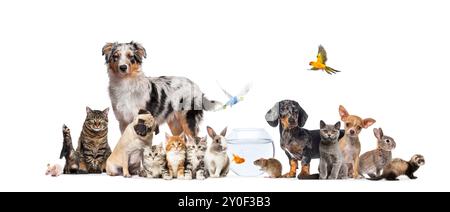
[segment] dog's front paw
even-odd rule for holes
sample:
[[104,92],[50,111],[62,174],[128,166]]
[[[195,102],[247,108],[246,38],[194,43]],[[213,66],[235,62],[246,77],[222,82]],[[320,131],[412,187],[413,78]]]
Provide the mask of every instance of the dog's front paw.
[[163,179],[166,180],[172,180],[173,178],[173,177],[169,175],[167,175],[163,176]]
[[131,178],[131,175],[129,173],[125,173],[122,175],[126,178]]

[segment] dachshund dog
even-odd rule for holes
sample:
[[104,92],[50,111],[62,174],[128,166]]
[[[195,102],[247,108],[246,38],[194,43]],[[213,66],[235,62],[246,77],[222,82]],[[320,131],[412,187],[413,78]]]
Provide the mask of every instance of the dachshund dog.
[[[285,152],[289,160],[290,166],[290,171],[282,176],[284,177],[291,178],[295,177],[298,166],[298,161],[301,161],[302,169],[301,167],[301,172],[298,176],[299,179],[307,178],[310,174],[310,165],[311,159],[316,159],[320,158],[319,148],[320,140],[320,130],[315,130],[309,131],[309,130],[302,128],[306,123],[308,116],[298,102],[291,100],[284,100],[275,104],[266,114],[265,118],[270,126],[275,127],[279,125],[280,133],[280,146]],[[344,133],[341,131],[341,137]]]

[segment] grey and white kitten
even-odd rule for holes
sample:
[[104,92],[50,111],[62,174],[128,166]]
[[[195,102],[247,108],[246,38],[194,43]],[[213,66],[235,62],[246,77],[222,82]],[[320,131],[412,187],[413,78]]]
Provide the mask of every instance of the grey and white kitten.
[[319,175],[319,179],[333,179],[344,178],[341,176],[347,176],[347,173],[340,173],[344,171],[348,169],[342,168],[346,165],[343,165],[343,156],[340,150],[339,145],[340,123],[339,121],[334,125],[328,125],[324,122],[320,120],[320,135],[321,139],[319,147],[320,154]]
[[166,177],[168,174],[166,156],[164,149],[161,143],[160,145],[146,146],[144,147],[143,154],[142,165],[141,170],[139,176],[149,178],[159,178]]
[[192,179],[197,179],[202,180],[206,178],[205,173],[205,167],[204,158],[207,148],[207,138],[206,136],[202,138],[198,137],[193,138],[189,135],[187,140],[186,147],[186,158],[185,179],[189,180]]

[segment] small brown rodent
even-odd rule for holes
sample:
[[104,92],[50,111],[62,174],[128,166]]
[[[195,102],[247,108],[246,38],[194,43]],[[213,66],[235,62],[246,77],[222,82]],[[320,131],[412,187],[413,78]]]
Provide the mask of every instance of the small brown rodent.
[[263,171],[269,174],[269,178],[277,178],[281,177],[282,167],[281,163],[276,159],[272,158],[267,159],[261,158],[259,159],[254,161],[254,165],[259,166],[261,167],[261,171]]

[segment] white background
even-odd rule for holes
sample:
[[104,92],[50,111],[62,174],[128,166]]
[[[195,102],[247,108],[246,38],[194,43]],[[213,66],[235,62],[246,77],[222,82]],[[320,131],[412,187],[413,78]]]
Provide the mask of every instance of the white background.
[[[239,0],[217,1],[206,0],[202,1],[55,1],[0,1],[1,48],[0,53],[1,92],[0,191],[70,191],[75,190],[140,191],[387,191],[450,190],[447,182],[449,137],[448,116],[449,67],[448,63],[450,6],[447,1],[347,1],[251,1]],[[288,170],[287,158],[279,147],[278,129],[269,127],[264,118],[265,113],[279,100],[290,99],[298,101],[310,116],[305,128],[316,129],[321,119],[329,123],[339,121],[338,106],[342,103],[351,114],[377,119],[375,127],[382,127],[386,135],[393,136],[398,144],[393,156],[408,159],[415,153],[424,154],[427,164],[417,172],[418,179],[413,181],[403,178],[401,182],[341,181],[301,181],[294,179],[243,178],[231,175],[224,179],[209,179],[205,181],[170,181],[101,176],[63,176],[56,178],[44,176],[47,162],[64,163],[58,159],[62,143],[61,125],[65,123],[71,127],[75,145],[85,116],[85,105],[100,110],[110,106],[107,90],[108,78],[100,48],[107,42],[128,42],[132,40],[142,42],[149,56],[144,62],[143,69],[148,76],[172,75],[188,77],[198,84],[210,99],[225,101],[225,97],[216,84],[216,79],[232,92],[237,92],[248,82],[253,82],[253,87],[245,101],[228,110],[217,112],[207,112],[200,133],[206,135],[206,124],[219,131],[224,127],[264,127],[275,140],[276,156],[283,164],[284,172]],[[332,77],[324,73],[308,71],[308,62],[315,58],[319,43],[324,45],[328,53],[328,64],[342,72]],[[376,143],[371,128],[361,133],[363,152],[375,148]],[[119,137],[119,127],[111,112],[109,142],[113,149]],[[161,143],[168,128],[164,125],[153,143]],[[312,164],[311,172],[316,172],[317,161]]]

